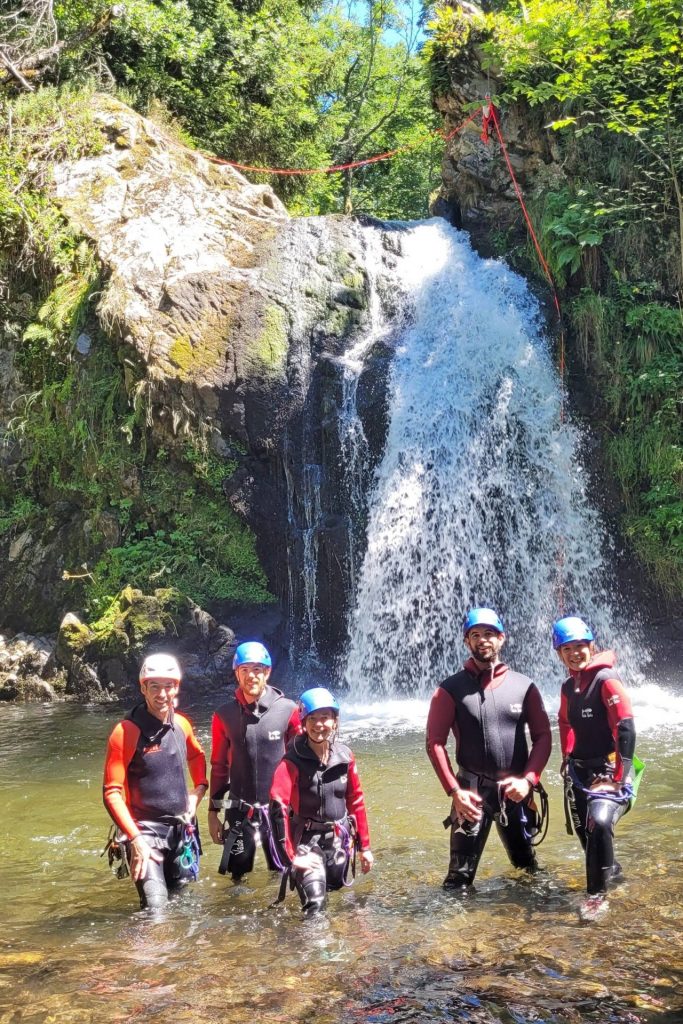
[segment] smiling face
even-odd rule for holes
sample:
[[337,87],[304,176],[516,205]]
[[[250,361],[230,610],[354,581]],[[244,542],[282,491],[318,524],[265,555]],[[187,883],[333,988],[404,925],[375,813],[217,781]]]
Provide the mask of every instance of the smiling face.
[[482,625],[472,627],[468,632],[465,638],[465,642],[476,661],[484,665],[495,665],[498,661],[500,652],[505,641],[505,634],[498,632],[489,626]]
[[173,705],[179,689],[179,682],[174,679],[153,678],[141,682],[140,687],[149,713],[161,721],[166,721]]
[[310,741],[315,744],[321,744],[331,740],[337,728],[337,713],[331,708],[322,708],[308,714],[304,719],[303,726]]
[[570,673],[575,674],[588,667],[593,657],[595,649],[595,644],[586,640],[576,640],[562,645],[557,650],[558,656]]
[[238,685],[247,703],[254,703],[259,699],[267,684],[271,669],[263,664],[249,662],[238,666],[235,670]]

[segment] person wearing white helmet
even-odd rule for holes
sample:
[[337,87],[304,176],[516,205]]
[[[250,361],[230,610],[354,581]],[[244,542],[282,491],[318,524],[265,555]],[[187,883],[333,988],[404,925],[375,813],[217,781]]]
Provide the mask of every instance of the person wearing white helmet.
[[[284,753],[286,745],[302,729],[296,704],[269,683],[272,666],[271,655],[261,642],[248,641],[239,644],[234,654],[233,667],[237,684],[233,697],[217,709],[212,720],[210,799],[208,826],[213,843],[224,846],[218,873],[230,874],[235,884],[253,870],[257,845],[260,841],[269,869],[278,870],[278,864],[271,851],[271,833],[268,806],[269,791],[274,771]],[[224,821],[219,818],[220,810],[225,810]]]
[[[495,610],[479,606],[468,611],[463,624],[463,638],[470,655],[462,670],[444,680],[432,695],[428,717],[426,742],[427,752],[441,785],[451,799],[451,811],[443,826],[450,829],[450,861],[443,887],[456,890],[472,885],[493,822],[513,866],[533,873],[537,866],[533,839],[544,835],[533,793],[538,788],[542,812],[546,798],[539,779],[552,751],[550,725],[539,690],[529,678],[508,668],[499,658],[506,638],[502,621]],[[450,732],[455,736],[457,767],[454,772],[446,747]],[[527,729],[532,744],[527,742]]]
[[[174,710],[181,680],[180,666],[173,656],[162,653],[147,656],[141,666],[139,680],[143,700],[114,729],[109,738],[105,762],[103,793],[104,804],[117,829],[115,844],[124,854],[143,907],[158,909],[166,904],[170,890],[197,877],[199,849],[195,812],[208,787],[205,756],[188,719]],[[188,770],[193,784],[190,790],[187,780]]]
[[615,667],[616,657],[612,651],[597,651],[592,629],[578,616],[565,616],[554,623],[552,631],[553,645],[569,676],[561,687],[559,730],[563,758],[562,771],[565,782],[565,812],[568,832],[575,832],[585,852],[587,896],[579,908],[579,917],[587,923],[601,917],[608,911],[607,892],[609,885],[623,879],[621,868],[614,856],[614,831],[616,823],[630,807],[634,794],[634,765],[636,734],[631,702]]

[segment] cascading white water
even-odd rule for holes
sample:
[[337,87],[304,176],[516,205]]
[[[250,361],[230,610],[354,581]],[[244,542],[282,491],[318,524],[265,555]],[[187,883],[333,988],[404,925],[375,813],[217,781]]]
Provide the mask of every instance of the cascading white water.
[[[423,696],[461,664],[465,653],[461,636],[461,622],[468,607],[481,604],[496,607],[507,625],[506,659],[544,685],[562,674],[550,645],[550,624],[559,614],[580,612],[591,622],[603,646],[614,640],[614,582],[603,559],[605,539],[598,517],[586,501],[584,475],[576,458],[581,436],[573,426],[560,422],[561,388],[541,326],[538,307],[524,280],[498,261],[481,259],[472,251],[467,236],[438,219],[406,229],[397,285],[403,292],[405,326],[394,361],[390,386],[390,419],[386,447],[370,500],[366,555],[359,575],[345,676],[350,691],[358,700],[397,694]],[[635,665],[627,641],[619,635],[619,656]]]

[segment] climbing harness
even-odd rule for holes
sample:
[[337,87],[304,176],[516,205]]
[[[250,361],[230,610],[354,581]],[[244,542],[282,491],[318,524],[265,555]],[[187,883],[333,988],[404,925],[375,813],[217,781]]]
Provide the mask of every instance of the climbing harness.
[[181,841],[181,851],[178,860],[179,865],[184,876],[196,882],[199,874],[199,859],[202,852],[196,820],[188,822],[181,819],[183,826]]
[[[525,800],[519,803],[520,818],[525,839],[534,847],[541,845],[547,835],[549,826],[549,805],[547,793],[540,782],[531,787],[530,796]],[[502,784],[499,783],[498,788],[499,811],[496,817],[501,827],[506,828],[510,822],[507,810],[507,801]],[[535,805],[533,797],[534,792],[538,793],[540,805],[540,811]]]
[[223,841],[223,850],[218,870],[219,874],[223,875],[227,874],[230,857],[236,844],[242,836],[245,822],[252,820],[256,811],[261,809],[259,804],[252,805],[240,800],[227,799],[224,803],[225,810],[237,808],[243,812],[230,827]]
[[99,857],[107,855],[109,867],[118,879],[128,878],[129,872],[127,853],[127,841],[123,839],[116,825],[112,824],[108,834],[107,841]]
[[[308,853],[316,846],[323,855],[329,851],[319,845],[319,841],[332,837],[339,842],[339,848],[343,853],[345,861],[342,877],[342,886],[351,887],[356,875],[356,858],[359,840],[355,818],[350,814],[347,818],[338,821],[318,822],[308,819],[304,822],[301,831],[301,837],[310,832],[307,842],[297,842],[297,853]],[[281,866],[282,874],[278,895],[271,907],[275,907],[285,900],[288,889],[293,890],[296,886],[292,865]]]
[[[588,800],[604,800],[618,804],[628,804],[628,811],[632,808],[636,800],[645,765],[635,754],[632,763],[634,775],[632,780],[621,785],[618,791],[608,791],[593,787],[602,781],[612,782],[612,775],[607,771],[599,772],[597,769],[604,768],[605,758],[587,760],[568,758],[564,776],[564,802],[566,831],[570,835],[581,826],[574,796],[575,789],[584,794]],[[587,788],[579,777],[576,770],[576,764],[589,770],[596,769],[594,778]]]

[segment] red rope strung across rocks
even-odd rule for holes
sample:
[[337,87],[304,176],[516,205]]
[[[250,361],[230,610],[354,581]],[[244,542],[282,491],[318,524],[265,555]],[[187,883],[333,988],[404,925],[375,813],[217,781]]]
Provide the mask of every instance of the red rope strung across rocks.
[[441,136],[445,141],[449,141],[477,116],[482,108],[480,106],[468,118],[446,135],[442,129],[437,129],[413,143],[409,143],[392,150],[367,158],[342,164],[319,168],[277,168],[247,165],[206,154],[202,154],[211,162],[222,165],[226,165],[242,171],[289,176],[294,176],[335,173],[368,165],[393,158],[400,153],[409,151],[419,147],[435,136]]

